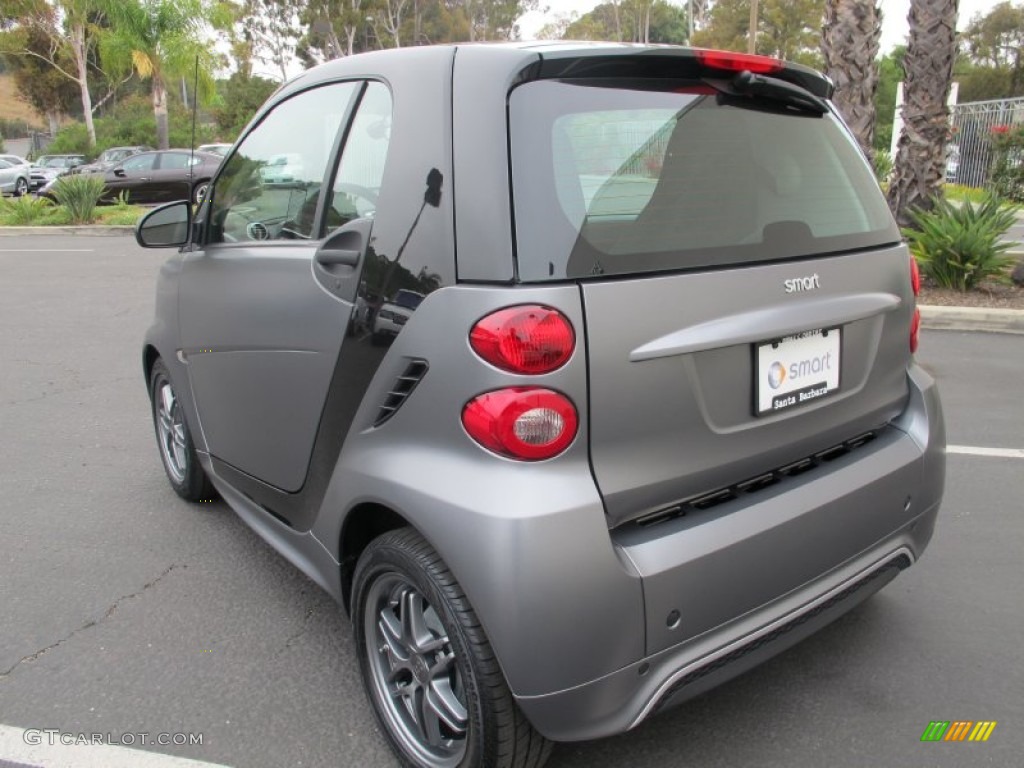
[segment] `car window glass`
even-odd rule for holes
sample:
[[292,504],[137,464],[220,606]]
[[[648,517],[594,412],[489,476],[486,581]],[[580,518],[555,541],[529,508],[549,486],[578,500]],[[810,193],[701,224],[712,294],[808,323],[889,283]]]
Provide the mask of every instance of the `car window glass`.
[[160,166],[161,170],[179,170],[189,167],[189,155],[181,153],[166,153],[161,158]]
[[303,92],[276,106],[243,141],[227,161],[213,191],[209,243],[258,240],[307,239],[314,237],[313,226],[327,166],[349,104],[359,84],[343,82]]
[[375,214],[391,132],[392,102],[389,90],[382,83],[370,82],[364,94],[348,135],[338,172],[333,186],[331,204],[327,211],[327,228],[332,230],[357,218],[371,217]]
[[3,160],[0,160],[0,169],[7,169],[13,167],[9,163]]
[[149,170],[153,168],[156,155],[137,155],[125,161],[121,166],[125,171],[134,172]]
[[797,257],[891,244],[900,238],[873,175],[842,126],[833,117],[720,99],[703,84],[684,81],[663,84],[640,81],[597,87],[579,83],[542,81],[517,88],[510,97],[511,153],[519,269],[524,280],[560,279],[660,271]]

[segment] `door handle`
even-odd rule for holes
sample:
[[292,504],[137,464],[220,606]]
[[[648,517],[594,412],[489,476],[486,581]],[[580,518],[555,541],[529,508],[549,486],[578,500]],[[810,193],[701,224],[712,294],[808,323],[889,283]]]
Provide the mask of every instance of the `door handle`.
[[358,265],[360,255],[360,251],[347,249],[332,249],[328,250],[323,250],[317,253],[316,258],[317,262],[324,266],[349,266],[354,267]]

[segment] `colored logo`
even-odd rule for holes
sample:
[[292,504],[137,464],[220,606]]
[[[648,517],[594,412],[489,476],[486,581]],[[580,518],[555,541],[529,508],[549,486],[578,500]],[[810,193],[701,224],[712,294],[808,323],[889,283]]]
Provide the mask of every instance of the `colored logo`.
[[787,375],[785,367],[779,362],[774,362],[770,367],[768,371],[768,383],[772,389],[778,389],[784,381]]
[[920,738],[921,742],[956,741],[970,741],[983,742],[988,740],[997,725],[997,721],[931,721]]

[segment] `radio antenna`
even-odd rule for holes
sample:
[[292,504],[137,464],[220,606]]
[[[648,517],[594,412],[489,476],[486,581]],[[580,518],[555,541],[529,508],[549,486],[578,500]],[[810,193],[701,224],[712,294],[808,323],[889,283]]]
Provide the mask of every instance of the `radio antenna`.
[[[194,179],[195,152],[196,134],[196,127],[198,96],[199,60],[199,56],[197,53],[195,61],[192,118],[190,148],[189,171],[189,197],[194,199],[189,201],[195,204],[193,183]],[[202,201],[197,201],[201,204]]]

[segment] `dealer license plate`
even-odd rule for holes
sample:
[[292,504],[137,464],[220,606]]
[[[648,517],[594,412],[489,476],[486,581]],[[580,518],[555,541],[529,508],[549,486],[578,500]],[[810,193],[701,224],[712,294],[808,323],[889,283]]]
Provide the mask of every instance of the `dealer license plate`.
[[841,333],[839,328],[808,331],[756,345],[755,400],[757,416],[778,412],[809,403],[837,392],[840,386]]

